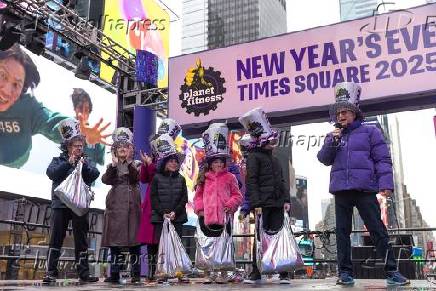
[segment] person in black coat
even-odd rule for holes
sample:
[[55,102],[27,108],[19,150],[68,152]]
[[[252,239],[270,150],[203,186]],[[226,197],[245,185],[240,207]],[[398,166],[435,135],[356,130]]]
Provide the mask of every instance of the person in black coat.
[[170,218],[180,238],[182,233],[182,225],[187,221],[186,204],[188,201],[188,196],[186,182],[185,178],[179,173],[179,169],[180,165],[178,155],[173,155],[163,159],[161,167],[156,174],[151,184],[152,223],[155,224],[155,238],[160,238],[162,227],[161,227],[165,217]]
[[72,224],[75,248],[75,258],[78,275],[81,282],[97,282],[98,278],[89,276],[87,233],[89,229],[88,214],[81,216],[77,215],[70,209],[54,194],[54,190],[72,173],[80,159],[83,159],[82,176],[85,183],[89,186],[99,177],[99,171],[88,162],[83,156],[83,151],[85,144],[85,140],[83,136],[78,134],[78,125],[76,121],[68,120],[66,123],[71,122],[76,125],[76,127],[60,125],[61,134],[65,137],[70,137],[63,142],[61,147],[62,152],[59,157],[54,157],[51,162],[46,172],[47,176],[52,180],[52,202],[51,229],[49,247],[47,255],[47,272],[43,279],[43,283],[51,283],[55,282],[58,275],[58,271],[57,267],[63,243],[70,220],[72,220]]
[[[271,153],[275,145],[269,144],[261,148],[254,149],[248,153],[246,170],[247,174],[246,179],[246,192],[249,200],[250,210],[261,208],[263,229],[275,233],[281,229],[284,221],[284,211],[290,211],[290,195],[285,182],[279,160]],[[261,279],[261,275],[257,267],[255,258],[254,259],[253,270],[249,277],[245,282],[250,283],[255,282]],[[282,283],[288,283],[289,277],[288,272],[280,273],[280,279]],[[256,253],[253,249],[254,257]]]
[[[242,116],[239,120],[246,130],[248,131],[256,145],[251,147],[248,151],[246,166],[246,193],[250,210],[255,210],[262,213],[262,226],[265,231],[272,233],[276,233],[282,228],[284,220],[284,211],[290,212],[290,196],[289,189],[284,179],[282,169],[278,160],[272,153],[278,142],[278,136],[277,132],[271,129],[265,114],[262,109],[257,108]],[[251,284],[255,283],[261,280],[261,275],[256,264],[256,247],[254,243],[253,248],[253,269],[251,273],[244,283]],[[289,275],[286,271],[280,274],[280,283],[285,284],[289,284]]]
[[[179,172],[181,159],[179,154],[174,154],[164,158],[158,162],[158,170],[151,183],[150,197],[151,197],[152,216],[151,221],[154,225],[154,240],[159,242],[161,234],[164,218],[169,218],[174,226],[179,237],[182,237],[182,227],[185,222],[187,222],[186,203],[188,202],[188,193],[185,179]],[[149,250],[149,255],[152,259],[152,263],[153,267],[151,277],[154,277],[155,268],[157,260],[158,244],[156,247]]]

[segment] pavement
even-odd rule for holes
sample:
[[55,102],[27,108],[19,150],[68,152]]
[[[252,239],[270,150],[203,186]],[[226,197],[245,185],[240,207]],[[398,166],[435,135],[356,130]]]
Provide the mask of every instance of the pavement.
[[335,277],[321,280],[300,279],[292,280],[290,285],[281,285],[276,281],[267,281],[262,284],[250,285],[239,283],[226,284],[222,285],[215,284],[205,285],[201,279],[193,279],[190,283],[186,284],[171,283],[163,284],[149,283],[112,285],[107,283],[101,282],[90,284],[80,284],[75,280],[59,280],[53,285],[49,286],[41,284],[41,281],[0,281],[0,291],[16,291],[20,290],[33,291],[50,290],[73,291],[100,291],[121,290],[125,291],[142,290],[174,290],[199,291],[203,290],[207,291],[220,290],[241,290],[245,289],[268,290],[344,290],[342,289],[352,290],[436,290],[436,283],[432,283],[424,280],[418,280],[412,281],[410,285],[403,287],[387,287],[385,280],[370,280],[368,279],[356,280],[354,287],[344,287],[335,285]]

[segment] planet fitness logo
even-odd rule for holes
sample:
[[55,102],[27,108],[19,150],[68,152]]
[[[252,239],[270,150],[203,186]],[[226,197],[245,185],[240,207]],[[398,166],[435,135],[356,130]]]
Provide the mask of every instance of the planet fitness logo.
[[217,105],[223,101],[223,95],[226,91],[225,85],[225,79],[221,77],[221,72],[215,71],[213,67],[206,69],[203,67],[200,59],[198,59],[196,63],[196,67],[189,69],[185,77],[184,84],[180,87],[181,93],[178,98],[182,101],[181,106],[186,109],[186,113],[190,114],[194,113],[195,116],[199,116],[202,112],[205,116],[209,114],[210,110],[214,111],[217,109]]

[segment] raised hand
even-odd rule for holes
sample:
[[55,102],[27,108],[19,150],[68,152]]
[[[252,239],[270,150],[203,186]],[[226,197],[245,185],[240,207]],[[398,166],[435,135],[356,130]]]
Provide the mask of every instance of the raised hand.
[[74,165],[75,164],[77,159],[76,159],[75,155],[70,155],[68,160],[71,165]]
[[140,153],[140,158],[144,165],[150,165],[152,162],[152,158],[146,154],[141,150]]
[[104,131],[109,127],[111,123],[109,122],[103,126],[101,126],[103,122],[103,118],[100,119],[94,126],[90,126],[87,122],[83,117],[84,116],[80,113],[79,112],[78,117],[80,124],[80,129],[81,133],[85,136],[87,144],[93,145],[98,144],[98,143],[110,146],[110,144],[106,142],[106,138],[110,136],[112,135],[110,134],[104,134]]
[[284,206],[284,210],[287,212],[289,212],[291,208],[291,204],[289,203],[285,203]]
[[112,166],[115,167],[118,163],[118,159],[115,154],[114,152],[110,153],[112,154]]

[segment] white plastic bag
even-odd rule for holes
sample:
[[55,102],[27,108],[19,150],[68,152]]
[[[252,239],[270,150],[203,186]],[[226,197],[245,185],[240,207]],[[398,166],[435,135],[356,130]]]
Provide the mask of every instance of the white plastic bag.
[[94,194],[91,190],[89,186],[83,181],[82,174],[83,160],[79,160],[76,167],[70,175],[54,190],[54,194],[59,197],[60,200],[77,215],[82,216],[86,214],[89,210],[90,203],[94,198]]
[[161,236],[160,238],[158,254],[158,261],[156,271],[156,275],[162,277],[175,277],[179,271],[184,274],[192,272],[192,263],[173,225],[168,218],[165,218],[163,223]]

